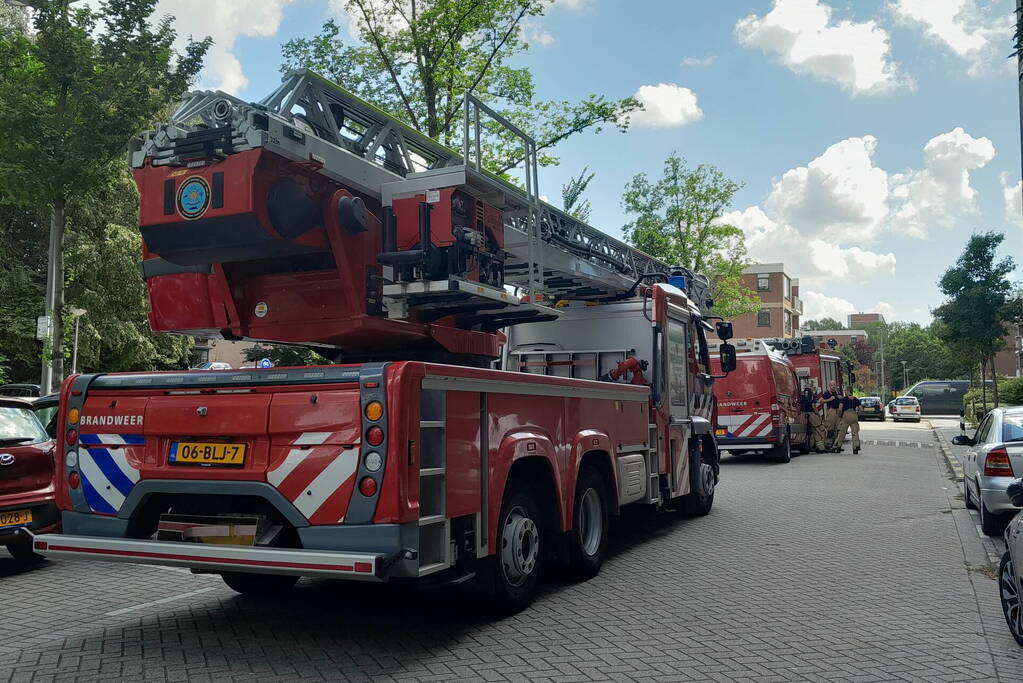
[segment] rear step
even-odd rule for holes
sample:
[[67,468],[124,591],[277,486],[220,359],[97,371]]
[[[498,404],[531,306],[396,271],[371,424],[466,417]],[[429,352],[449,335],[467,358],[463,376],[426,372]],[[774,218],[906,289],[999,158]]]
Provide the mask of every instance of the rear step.
[[380,581],[382,565],[387,558],[384,554],[336,552],[285,548],[266,548],[231,545],[217,545],[197,543],[46,534],[33,537],[33,551],[47,557],[53,557],[178,566],[216,572],[227,571],[312,576]]

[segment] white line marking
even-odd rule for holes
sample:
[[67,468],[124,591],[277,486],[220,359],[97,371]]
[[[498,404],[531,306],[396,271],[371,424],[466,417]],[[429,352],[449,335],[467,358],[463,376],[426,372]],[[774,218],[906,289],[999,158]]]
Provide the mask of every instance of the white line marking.
[[309,485],[299,496],[297,500],[292,501],[298,510],[308,519],[324,504],[328,497],[336,491],[350,478],[354,476],[358,467],[358,451],[354,449],[348,449],[341,452]]
[[167,603],[219,589],[221,587],[209,587],[188,592],[173,596],[116,610],[106,613],[106,616],[118,616],[136,610]]

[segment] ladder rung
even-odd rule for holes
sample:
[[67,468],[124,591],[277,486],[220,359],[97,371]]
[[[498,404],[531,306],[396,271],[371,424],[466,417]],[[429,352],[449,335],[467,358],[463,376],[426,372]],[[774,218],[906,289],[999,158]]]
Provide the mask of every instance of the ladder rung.
[[445,422],[442,420],[424,420],[420,422],[420,429],[431,428],[442,428],[445,426]]
[[446,468],[442,467],[434,467],[430,468],[420,468],[420,476],[424,477],[440,475],[444,474]]
[[438,514],[436,515],[432,515],[425,517],[420,518],[419,522],[419,526],[425,526],[443,522],[446,521],[446,517],[442,514]]

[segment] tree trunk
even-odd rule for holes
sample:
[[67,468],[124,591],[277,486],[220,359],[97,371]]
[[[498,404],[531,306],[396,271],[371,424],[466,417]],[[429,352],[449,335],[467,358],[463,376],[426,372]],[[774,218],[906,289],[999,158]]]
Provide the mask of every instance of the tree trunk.
[[986,412],[986,396],[987,392],[986,377],[986,357],[983,357],[981,363],[981,377],[982,399],[982,411]]
[[997,375],[995,365],[995,355],[990,355],[990,362],[991,376],[994,381],[993,388],[993,403],[994,407],[999,407],[999,391],[997,381]]
[[64,378],[63,334],[64,278],[63,252],[65,228],[65,216],[66,200],[60,199],[55,201],[51,212],[50,233],[50,255],[53,280],[53,310],[48,312],[52,321],[51,352],[52,386],[42,388],[46,394],[58,389]]

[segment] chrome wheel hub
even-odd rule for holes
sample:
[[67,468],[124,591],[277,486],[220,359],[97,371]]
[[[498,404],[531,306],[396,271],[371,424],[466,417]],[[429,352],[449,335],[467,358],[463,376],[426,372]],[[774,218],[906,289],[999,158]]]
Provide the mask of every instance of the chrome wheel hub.
[[501,560],[504,573],[509,582],[515,586],[521,585],[534,570],[539,555],[540,537],[537,526],[521,507],[515,507],[510,511],[502,533],[502,541]]

